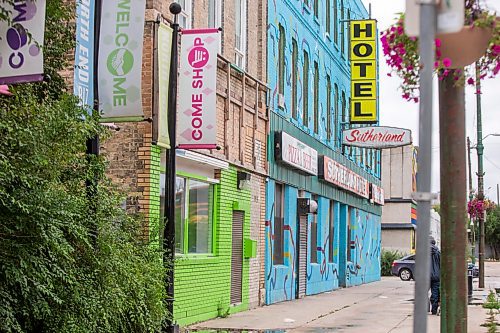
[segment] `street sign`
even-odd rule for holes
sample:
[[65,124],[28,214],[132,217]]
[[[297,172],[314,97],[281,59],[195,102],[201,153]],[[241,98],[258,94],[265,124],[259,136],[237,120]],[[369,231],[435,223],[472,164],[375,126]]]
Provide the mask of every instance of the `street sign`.
[[367,148],[373,148],[380,149],[398,147],[408,145],[412,143],[411,132],[410,130],[401,128],[377,126],[356,128],[343,131],[342,136],[344,145]]
[[420,3],[438,3],[437,33],[451,33],[460,31],[464,25],[464,0],[430,0],[426,1],[418,0],[406,0],[405,21],[405,31],[408,36],[412,36],[414,37],[419,36],[420,16]]

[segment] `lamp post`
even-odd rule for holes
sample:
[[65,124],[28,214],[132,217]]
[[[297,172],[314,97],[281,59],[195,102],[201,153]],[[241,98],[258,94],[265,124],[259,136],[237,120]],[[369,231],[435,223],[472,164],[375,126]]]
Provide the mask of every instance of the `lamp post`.
[[173,314],[174,296],[174,271],[175,249],[175,202],[176,180],[176,123],[177,87],[178,65],[178,42],[179,32],[178,15],[183,10],[179,3],[174,2],[170,4],[169,9],[174,16],[174,20],[170,27],[173,29],[169,86],[168,115],[168,128],[169,132],[170,148],[167,152],[166,157],[165,196],[165,211],[164,209],[165,222],[163,230],[163,259],[165,270],[165,283],[167,294],[167,308],[170,317],[168,321],[168,326],[163,329],[164,332],[171,333],[178,332],[178,326],[174,324]]

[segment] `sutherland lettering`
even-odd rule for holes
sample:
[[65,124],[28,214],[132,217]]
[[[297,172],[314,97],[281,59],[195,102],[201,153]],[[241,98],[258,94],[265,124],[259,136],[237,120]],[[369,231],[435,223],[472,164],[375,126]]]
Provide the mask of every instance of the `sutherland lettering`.
[[368,181],[354,172],[337,162],[325,156],[324,159],[324,169],[325,171],[323,176],[324,180],[334,184],[342,188],[357,194],[368,199],[369,195],[369,185]]
[[351,142],[349,143],[356,142],[403,142],[404,137],[406,133],[404,132],[398,134],[388,133],[388,130],[384,133],[374,133],[376,129],[371,129],[371,130],[363,132],[359,130],[353,130],[350,134],[350,136],[346,138],[346,141]]

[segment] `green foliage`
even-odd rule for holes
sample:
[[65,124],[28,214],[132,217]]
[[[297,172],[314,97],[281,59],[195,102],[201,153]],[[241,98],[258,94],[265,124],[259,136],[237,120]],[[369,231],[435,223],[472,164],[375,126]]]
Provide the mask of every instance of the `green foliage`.
[[488,333],[493,333],[497,332],[498,323],[496,320],[496,316],[499,312],[500,308],[500,300],[499,300],[497,295],[492,291],[490,291],[490,292],[485,303],[483,304],[483,308],[488,309],[488,317],[486,323],[485,323],[480,326],[487,327],[488,329]]
[[495,205],[495,208],[488,212],[486,217],[485,226],[485,239],[487,243],[493,248],[494,252],[495,258],[498,259],[500,254],[500,207]]
[[402,255],[399,251],[395,251],[385,250],[383,248],[381,255],[381,275],[384,276],[390,276],[392,275],[391,271],[392,263],[393,261],[402,257],[403,257],[403,253]]
[[[107,134],[94,117],[85,118],[86,112],[77,106],[75,97],[65,91],[66,84],[58,72],[67,67],[66,56],[72,50],[74,37],[70,22],[74,8],[69,7],[60,0],[48,0],[44,70],[50,77],[49,81],[10,87],[14,97],[0,96],[0,216],[0,332],[157,332],[166,319],[164,277],[165,271],[161,259],[161,252],[142,239],[142,217],[129,215],[120,206],[124,199],[105,177],[105,161],[99,157],[87,158],[85,141],[97,135],[104,139]],[[88,180],[96,180],[99,184],[91,199],[85,185]]]

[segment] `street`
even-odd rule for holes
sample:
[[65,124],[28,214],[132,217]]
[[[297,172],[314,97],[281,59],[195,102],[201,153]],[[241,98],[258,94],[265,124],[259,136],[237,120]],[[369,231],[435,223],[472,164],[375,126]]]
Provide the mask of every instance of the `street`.
[[[371,332],[375,333],[404,332],[412,332],[412,324],[414,281],[405,282],[396,277],[383,277],[381,281],[352,288],[341,289],[328,293],[308,297],[298,300],[276,304],[232,315],[227,318],[221,318],[197,324],[188,328],[189,331],[210,332],[229,332],[233,331],[264,332],[292,332],[296,333],[309,332]],[[487,332],[487,328],[480,326],[486,322],[487,310],[480,307],[490,289],[500,288],[500,262],[486,262],[485,277],[486,290],[478,290],[476,278],[474,282],[473,305],[468,305],[468,332],[473,333]],[[440,332],[440,316],[428,315],[428,333]]]

